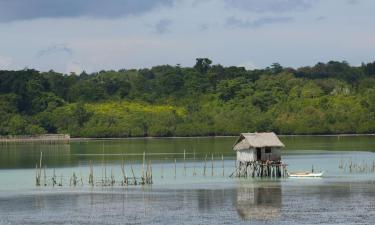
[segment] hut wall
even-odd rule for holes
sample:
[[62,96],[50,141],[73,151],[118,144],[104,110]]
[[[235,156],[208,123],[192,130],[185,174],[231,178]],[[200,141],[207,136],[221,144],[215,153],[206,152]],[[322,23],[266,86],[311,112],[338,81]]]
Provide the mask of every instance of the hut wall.
[[245,150],[238,150],[237,153],[237,161],[248,162],[256,161],[256,156],[254,150],[255,149],[247,149]]
[[281,150],[282,149],[278,148],[273,147],[272,149],[271,147],[271,151],[270,153],[266,153],[266,148],[262,148],[261,160],[264,161],[270,160],[271,161],[276,161],[281,160]]

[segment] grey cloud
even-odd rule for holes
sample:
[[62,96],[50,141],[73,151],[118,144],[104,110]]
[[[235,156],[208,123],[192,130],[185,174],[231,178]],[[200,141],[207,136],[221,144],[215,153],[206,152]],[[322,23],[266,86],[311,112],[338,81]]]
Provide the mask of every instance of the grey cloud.
[[53,54],[60,53],[64,53],[70,56],[73,55],[73,50],[65,45],[66,44],[57,44],[55,45],[49,46],[48,48],[41,50],[36,53],[36,57],[41,57]]
[[326,20],[326,17],[322,16],[320,16],[315,19],[317,21],[321,21]]
[[151,10],[159,6],[169,6],[173,4],[173,0],[0,0],[0,22],[35,19],[40,18],[57,18],[72,17],[87,16],[103,18],[114,18],[143,13]]
[[266,25],[280,23],[285,23],[292,22],[294,19],[291,17],[266,17],[257,19],[252,21],[244,20],[239,19],[234,17],[228,17],[226,21],[226,25],[230,27],[249,28],[258,28]]
[[353,5],[359,4],[359,1],[357,0],[348,0],[347,3]]
[[310,8],[319,0],[225,0],[226,4],[230,7],[241,9],[254,12],[282,12],[300,10],[305,10]]
[[155,29],[157,33],[162,34],[169,32],[169,28],[172,22],[171,20],[167,19],[163,19],[161,20],[155,25]]

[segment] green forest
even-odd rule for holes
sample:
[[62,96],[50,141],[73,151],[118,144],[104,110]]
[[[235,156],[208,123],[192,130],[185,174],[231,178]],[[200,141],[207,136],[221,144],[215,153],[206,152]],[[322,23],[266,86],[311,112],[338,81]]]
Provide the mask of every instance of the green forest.
[[236,135],[241,132],[252,132],[273,131],[279,134],[329,134],[352,133],[375,133],[375,62],[354,66],[344,62],[331,61],[310,66],[297,68],[286,68],[277,63],[263,69],[246,70],[242,67],[225,67],[206,58],[198,58],[193,67],[163,65],[145,69],[123,69],[116,71],[102,71],[90,74],[83,72],[79,74],[63,74],[52,71],[42,72],[30,69],[15,71],[0,70],[0,135],[15,135],[57,133],[66,133],[74,137],[144,137]]

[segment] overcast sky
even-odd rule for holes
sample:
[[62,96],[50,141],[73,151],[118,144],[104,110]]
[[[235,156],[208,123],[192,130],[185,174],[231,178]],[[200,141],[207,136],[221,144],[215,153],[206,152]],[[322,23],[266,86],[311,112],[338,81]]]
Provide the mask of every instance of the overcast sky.
[[369,0],[104,0],[0,0],[0,69],[22,69],[26,67],[44,71],[53,70],[65,73],[86,71],[92,72],[104,69],[141,68],[164,64],[190,66],[194,65],[196,57],[207,57],[212,59],[215,64],[242,66],[249,68],[263,68],[277,61],[283,65],[296,67],[334,60],[345,60],[354,65],[375,60],[375,0]]

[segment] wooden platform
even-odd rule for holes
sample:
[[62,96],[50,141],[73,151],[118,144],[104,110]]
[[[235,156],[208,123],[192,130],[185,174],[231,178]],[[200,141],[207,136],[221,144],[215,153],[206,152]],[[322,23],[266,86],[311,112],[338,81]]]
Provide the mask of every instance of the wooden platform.
[[232,173],[231,177],[245,177],[243,178],[250,177],[275,177],[273,178],[287,177],[287,165],[281,162],[268,161],[264,162],[260,161],[256,161],[254,162],[237,162],[236,168],[235,172]]

